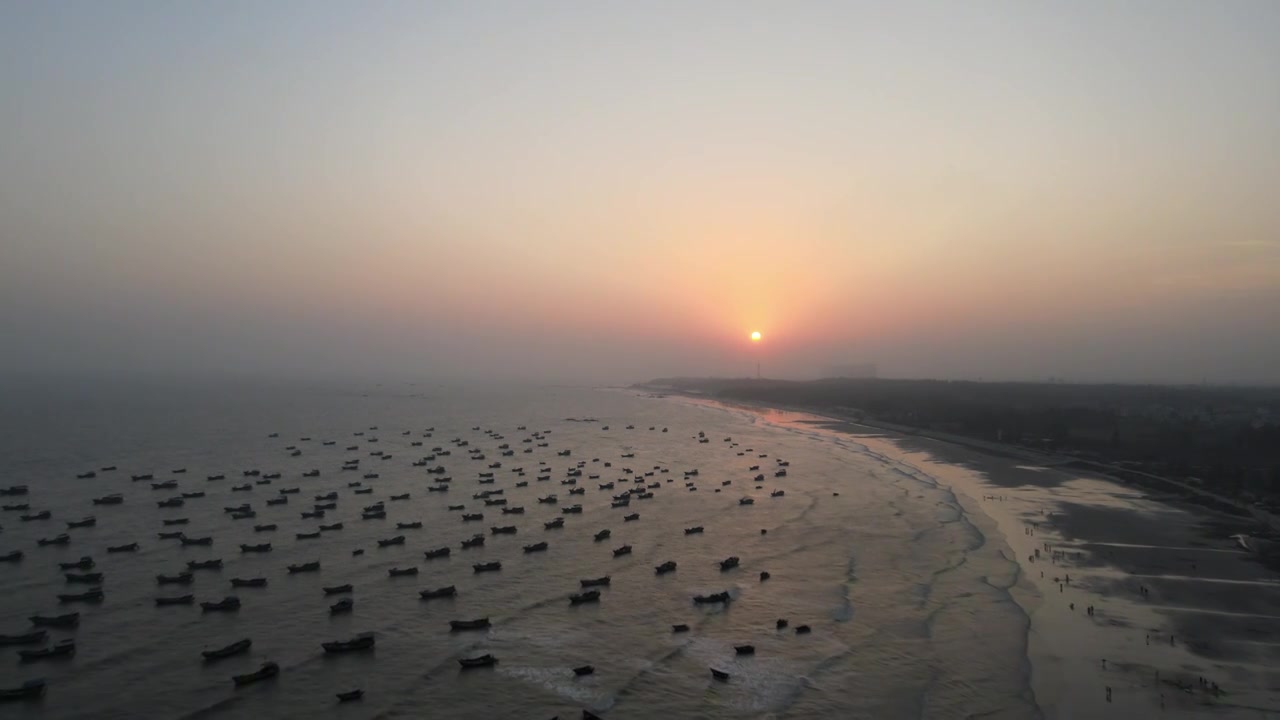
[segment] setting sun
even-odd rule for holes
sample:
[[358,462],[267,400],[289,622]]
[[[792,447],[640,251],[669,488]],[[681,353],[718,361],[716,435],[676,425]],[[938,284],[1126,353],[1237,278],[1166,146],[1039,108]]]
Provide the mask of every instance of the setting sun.
[[757,342],[761,341],[762,337],[761,333],[758,331],[754,331],[750,334],[750,338],[752,342]]

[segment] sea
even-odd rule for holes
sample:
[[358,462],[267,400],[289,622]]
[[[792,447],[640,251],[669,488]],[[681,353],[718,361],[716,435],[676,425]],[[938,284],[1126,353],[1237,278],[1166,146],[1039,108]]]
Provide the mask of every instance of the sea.
[[[1027,616],[1009,594],[1019,569],[998,537],[986,537],[950,491],[920,470],[800,416],[621,388],[387,383],[48,381],[9,386],[0,398],[0,487],[28,485],[29,495],[0,499],[51,512],[50,520],[21,521],[22,511],[0,512],[0,554],[22,550],[22,561],[0,564],[0,635],[30,632],[29,616],[80,612],[78,628],[49,630],[49,643],[74,638],[75,656],[20,662],[15,645],[0,648],[0,689],[41,677],[48,683],[42,700],[0,703],[2,717],[75,719],[222,718],[579,718],[585,710],[605,718],[1038,718],[1029,684]],[[102,577],[103,601],[61,603],[57,596],[90,587],[66,582],[59,564],[90,555]],[[222,559],[222,570],[195,570],[191,586],[157,585],[156,577],[208,559]],[[330,655],[320,644],[371,632],[377,642],[369,651]],[[596,603],[570,604],[583,579],[610,577]],[[231,680],[270,661],[280,668],[277,677],[237,688]],[[210,663],[200,653],[248,638],[251,651]],[[233,595],[242,601],[236,612],[204,612],[198,604]],[[176,530],[213,540],[212,546],[184,546],[157,533]],[[339,497],[323,519],[303,518],[321,494]],[[502,490],[510,515],[474,496],[484,490]],[[613,508],[614,496],[642,487],[653,496]],[[487,630],[451,631],[449,621],[486,618]],[[488,654],[498,658],[492,667],[463,669],[458,660]],[[156,607],[155,597],[188,594],[197,604]],[[418,591],[454,585],[453,598],[422,600]],[[266,588],[231,588],[230,578],[267,578]],[[157,504],[181,493],[205,493],[174,509]],[[330,605],[347,596],[355,601],[350,614],[330,615]],[[295,536],[340,521],[344,527],[310,540]],[[383,501],[386,519],[363,519],[362,508]],[[246,503],[257,516],[236,520],[224,509]],[[729,603],[695,604],[694,597],[723,591]],[[320,572],[288,574],[287,565],[315,561]],[[38,546],[37,540],[66,532],[67,546]],[[121,505],[94,506],[91,499],[117,492]],[[350,583],[352,594],[326,596],[321,588]],[[270,542],[271,552],[244,553],[239,545]],[[358,689],[363,699],[339,704],[336,693]],[[462,550],[460,542],[483,533],[484,547]],[[135,542],[138,552],[108,554],[105,548]],[[426,560],[423,551],[448,546],[450,556]],[[472,564],[494,561],[501,571],[476,573]],[[282,474],[267,485],[244,471]],[[389,569],[412,567],[420,574],[391,578]],[[399,535],[406,543],[380,548],[376,541]],[[293,487],[286,505],[265,504]],[[678,563],[674,573],[654,572],[666,560]],[[484,513],[483,522],[463,522],[462,513]],[[493,535],[490,528],[509,524],[517,533]],[[524,546],[544,541],[546,552],[524,552]],[[67,528],[89,515],[96,526]]]

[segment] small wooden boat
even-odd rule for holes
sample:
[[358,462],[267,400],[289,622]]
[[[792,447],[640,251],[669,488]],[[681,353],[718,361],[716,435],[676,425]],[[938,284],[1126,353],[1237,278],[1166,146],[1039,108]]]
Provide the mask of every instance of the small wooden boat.
[[696,595],[693,599],[694,604],[704,604],[725,603],[729,602],[731,598],[728,591],[721,591],[721,592],[708,595]]
[[545,551],[548,549],[548,543],[544,541],[533,544],[523,546],[523,551],[526,553],[531,553]]
[[632,546],[628,545],[624,545],[620,547],[613,550],[614,557],[618,557],[631,554],[632,552]]
[[672,625],[672,633],[682,633],[690,631],[690,626],[682,623],[683,624],[676,624]]
[[373,511],[362,513],[362,520],[382,519],[386,519],[386,515],[385,511],[378,510],[380,511]]
[[312,531],[314,532],[300,533],[296,533],[295,538],[299,540],[310,539],[318,539],[321,535],[320,531]]
[[157,533],[157,537],[162,540],[171,539],[181,539],[185,534],[181,531],[171,531],[169,532],[161,532]]
[[761,571],[759,577],[762,582],[767,580],[771,577],[770,573],[766,571]]
[[277,530],[277,524],[271,523],[273,524],[267,524],[255,525],[253,529],[256,532],[271,532]]
[[353,611],[354,605],[354,600],[350,598],[345,598],[330,606],[330,614],[332,615],[349,613]]
[[273,678],[279,674],[279,667],[276,663],[268,661],[261,666],[260,669],[252,673],[232,676],[233,683],[238,687],[246,685],[263,680]]
[[748,497],[746,498],[741,498],[738,504],[743,506],[750,505],[754,505],[754,499]]
[[811,630],[810,626],[806,625],[800,625],[795,628],[795,632],[797,635],[802,634],[810,634]]
[[344,585],[322,587],[322,590],[325,595],[329,595],[349,593],[353,592],[353,584],[342,584]]
[[20,562],[24,556],[23,550],[14,550],[10,552],[0,556],[0,562]]
[[524,514],[525,510],[522,506],[515,506],[513,507],[503,507],[501,511],[504,514]]
[[158,585],[175,584],[187,585],[192,583],[194,575],[190,572],[182,572],[175,575],[170,575],[158,574],[156,577]]
[[737,556],[731,556],[719,562],[720,568],[723,571],[735,568],[739,566],[740,560]]
[[484,519],[483,513],[463,513],[462,518],[463,522],[476,521],[480,521]]
[[33,650],[19,650],[18,654],[21,660],[25,662],[58,657],[68,657],[75,654],[75,641],[70,639],[61,641],[50,647]]
[[730,677],[728,673],[714,668],[710,668],[710,671],[714,679],[721,681],[728,681]]
[[363,488],[354,490],[354,494],[372,494],[374,488]]
[[569,598],[571,605],[575,605],[598,602],[600,597],[600,593],[597,589],[570,595]]
[[236,520],[251,519],[257,516],[255,511],[248,511],[246,512],[239,512],[230,514],[231,519]]
[[699,534],[703,533],[704,530],[702,526],[694,526],[696,527],[687,528],[683,531],[685,535]]
[[363,698],[364,692],[361,688],[349,691],[336,693],[336,697],[340,703],[357,701]]
[[200,604],[203,612],[234,611],[238,611],[241,606],[241,602],[237,596],[226,596],[223,600],[215,602],[201,602]]
[[594,673],[594,667],[591,665],[586,665],[574,668],[573,669],[575,676],[583,676],[590,675]]
[[93,516],[88,516],[78,521],[68,521],[66,522],[68,529],[74,529],[79,528],[92,527],[96,525],[96,518]]
[[73,594],[57,594],[58,601],[63,603],[74,602],[100,602],[105,598],[104,593],[101,588],[95,588],[83,593]]
[[451,585],[433,590],[423,590],[419,592],[421,598],[425,600],[439,598],[454,597],[458,594],[455,586]]
[[771,492],[771,497],[781,497],[785,496],[785,490],[776,490]]
[[325,517],[325,510],[313,510],[315,511],[308,512],[304,511],[301,514],[302,519],[321,519]]
[[667,561],[655,567],[655,575],[661,575],[677,570],[677,563],[674,561]]
[[154,602],[157,607],[177,605],[191,605],[194,601],[194,596],[190,594],[178,596],[157,597]]
[[194,491],[192,492],[183,492],[179,495],[185,499],[196,499],[205,497],[205,491]]
[[213,474],[207,476],[206,481],[217,481],[225,479],[225,474]]
[[457,621],[459,620],[449,621],[451,631],[459,631],[483,629],[490,627],[490,621],[488,617],[478,619]]
[[560,529],[564,527],[564,518],[558,518],[551,521],[544,522],[544,529],[550,530],[551,529]]
[[242,553],[264,553],[273,551],[271,543],[263,543],[261,544],[241,544],[240,547]]
[[288,497],[284,496],[274,498],[270,498],[265,501],[268,506],[275,506],[288,504]]
[[334,641],[322,643],[322,647],[326,653],[339,653],[361,651],[374,648],[375,644],[375,638],[373,632],[366,632],[358,635],[350,640],[342,641]]
[[4,646],[43,643],[47,638],[48,633],[44,630],[38,630],[29,633],[13,635],[0,635],[0,646]]
[[36,615],[29,618],[33,625],[40,627],[54,627],[65,628],[76,627],[79,623],[80,614],[77,612],[54,616],[46,616]]
[[445,546],[437,549],[424,551],[424,555],[426,559],[431,559],[450,556],[451,548]]
[[788,627],[788,619],[780,618],[776,620],[775,625],[776,629],[784,629]]
[[594,540],[598,542],[608,538],[611,536],[611,530],[605,529],[598,532],[594,535]]
[[410,499],[410,493],[404,493],[402,494],[389,496],[390,501],[402,501]]
[[7,504],[0,507],[5,511],[11,511],[15,512],[20,511],[26,511],[30,509],[30,505],[26,503],[22,503],[20,504]]
[[486,654],[481,656],[473,658],[459,658],[458,661],[463,669],[469,669],[494,666],[498,661],[497,658],[490,654]]
[[736,645],[734,647],[737,655],[753,655],[755,652],[755,646],[748,644]]
[[486,563],[481,563],[473,564],[473,569],[474,573],[489,572],[500,571],[502,567],[500,560]]
[[571,506],[562,508],[561,511],[564,514],[582,514],[582,505],[576,504]]
[[94,560],[89,556],[83,556],[77,561],[64,563],[60,562],[59,567],[63,570],[87,570],[93,568],[95,564]]
[[179,496],[156,502],[159,508],[172,508],[183,507],[185,502],[183,498]]
[[110,495],[92,499],[92,504],[94,505],[107,506],[123,504],[124,500],[123,496],[119,494]]
[[581,495],[585,494],[585,488],[581,487],[577,487],[569,490],[569,495]]
[[180,538],[181,545],[186,546],[210,546],[213,544],[213,540],[212,536],[199,537],[197,538],[189,537],[184,535]]
[[222,569],[223,564],[221,559],[210,559],[212,560],[198,561],[188,561],[187,566],[189,570],[214,569]]
[[248,651],[251,647],[252,643],[251,639],[245,638],[218,649],[202,651],[203,658],[207,661],[212,661],[234,656]]
[[104,576],[102,572],[94,572],[92,573],[84,573],[80,574],[74,573],[65,573],[64,576],[67,583],[96,584],[101,583]]
[[264,577],[256,577],[254,578],[233,578],[229,581],[232,587],[241,588],[260,588],[268,586],[268,579]]
[[360,556],[364,554],[364,549],[354,549],[352,552],[352,556]]
[[485,536],[478,534],[471,537],[473,538],[461,540],[461,546],[463,549],[483,546],[485,543]]
[[189,518],[174,518],[172,519],[162,519],[162,526],[181,526],[189,524]]
[[13,688],[0,689],[0,701],[9,701],[30,699],[34,699],[42,697],[45,691],[46,685],[46,681],[42,679],[34,679],[25,682],[20,686]]
[[320,561],[313,561],[305,563],[288,565],[287,570],[289,574],[294,574],[306,572],[315,572],[320,570]]
[[151,487],[153,490],[174,489],[177,487],[177,480],[169,480],[156,483],[151,483]]
[[611,576],[606,575],[598,578],[580,580],[580,584],[582,588],[609,586],[611,582]]
[[397,522],[396,525],[397,529],[420,529],[423,527],[423,523],[420,521],[416,521],[412,522]]
[[415,566],[416,567],[400,568],[390,568],[388,571],[389,577],[415,576],[419,574],[419,568]]
[[69,544],[70,536],[64,533],[58,535],[53,538],[42,538],[37,540],[37,544],[40,546],[50,546],[65,545]]
[[400,535],[395,537],[387,539],[377,540],[377,546],[380,548],[394,546],[401,546],[405,544],[405,536]]
[[545,497],[537,498],[537,503],[548,504],[554,504],[558,503],[558,498],[554,495],[549,495]]
[[491,526],[491,534],[495,535],[504,534],[516,534],[517,530],[516,526]]
[[624,516],[624,521],[628,522],[638,520],[641,516],[637,513],[633,513],[628,515]]

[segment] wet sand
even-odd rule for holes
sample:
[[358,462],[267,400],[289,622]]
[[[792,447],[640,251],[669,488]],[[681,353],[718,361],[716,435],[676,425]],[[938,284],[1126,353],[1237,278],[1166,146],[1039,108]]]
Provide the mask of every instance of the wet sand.
[[1035,700],[1045,718],[1219,717],[1230,718],[1280,717],[1280,576],[1237,547],[1230,534],[1247,530],[1247,522],[1147,494],[1115,480],[1036,464],[1033,455],[1018,448],[992,453],[935,439],[904,435],[847,421],[782,410],[753,407],[766,421],[801,424],[851,436],[872,451],[920,470],[952,488],[967,513],[989,538],[1002,539],[1019,563],[1021,576],[1010,592],[1029,615],[1028,648]]

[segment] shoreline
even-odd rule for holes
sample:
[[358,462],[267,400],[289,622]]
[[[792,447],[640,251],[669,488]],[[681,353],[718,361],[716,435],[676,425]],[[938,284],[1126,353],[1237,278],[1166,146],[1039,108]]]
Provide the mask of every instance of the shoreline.
[[[1273,717],[1280,712],[1280,675],[1269,668],[1280,660],[1280,587],[1274,574],[1259,566],[1228,537],[1205,541],[1204,524],[1239,519],[1218,517],[1205,508],[1154,497],[1115,478],[1054,462],[1052,457],[1016,448],[987,448],[988,443],[959,443],[799,408],[723,400],[695,394],[665,392],[667,396],[751,412],[765,423],[800,425],[857,439],[867,450],[921,471],[952,491],[965,515],[991,541],[1001,542],[1018,568],[1017,579],[1007,590],[1028,618],[1026,653],[1030,669],[1029,686],[1042,717],[1050,719],[1164,716]],[[1215,596],[1212,589],[1240,582],[1267,593],[1276,612],[1255,613],[1265,632],[1257,640],[1258,628],[1225,628],[1239,613],[1231,598]],[[1250,642],[1265,648],[1258,658],[1239,649]],[[1171,573],[1171,564],[1191,558],[1189,570]],[[1149,537],[1150,542],[1121,542]],[[1224,692],[1213,691],[1215,681]]]

